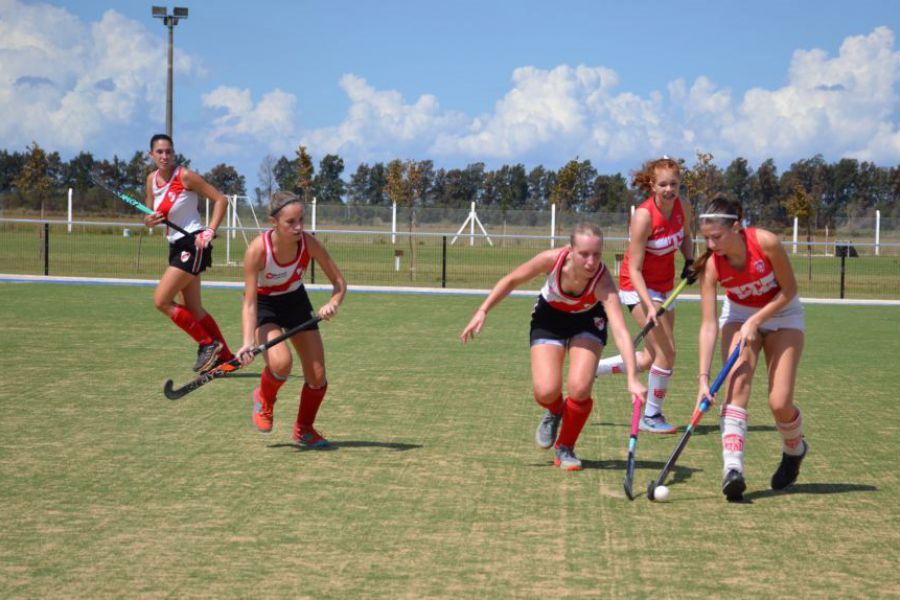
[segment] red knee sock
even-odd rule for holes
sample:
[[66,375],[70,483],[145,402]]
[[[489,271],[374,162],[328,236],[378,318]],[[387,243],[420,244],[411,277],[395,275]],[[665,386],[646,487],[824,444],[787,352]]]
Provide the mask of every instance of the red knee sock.
[[556,445],[557,446],[565,446],[573,448],[584,425],[592,409],[593,403],[591,397],[582,402],[577,402],[570,397],[567,397],[563,409],[563,415],[562,422]]
[[539,401],[538,402],[539,405],[548,410],[554,415],[558,415],[562,413],[564,405],[563,398],[561,394],[557,399],[550,404],[544,404]]
[[323,400],[327,390],[327,381],[321,388],[313,388],[306,384],[302,387],[300,402],[297,419],[297,424],[303,427],[308,427],[312,426],[317,414],[319,408]]
[[199,322],[208,334],[210,336],[221,343],[223,347],[220,355],[222,360],[230,360],[233,356],[216,322],[211,314],[207,313]]
[[280,378],[273,373],[267,366],[263,370],[260,383],[260,394],[263,399],[273,406],[277,398],[277,393],[280,388],[286,381],[286,377]]
[[178,304],[173,304],[173,308],[169,316],[173,322],[187,333],[199,344],[206,345],[212,343],[213,339],[207,332],[201,323],[194,317],[192,313],[182,306]]

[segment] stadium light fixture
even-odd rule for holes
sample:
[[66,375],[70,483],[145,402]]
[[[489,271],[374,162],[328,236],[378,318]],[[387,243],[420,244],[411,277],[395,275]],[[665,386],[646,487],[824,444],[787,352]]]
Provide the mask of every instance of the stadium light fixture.
[[152,14],[153,18],[159,18],[168,29],[167,93],[166,100],[166,132],[171,138],[173,134],[172,117],[173,91],[173,49],[174,27],[181,20],[188,18],[189,9],[185,7],[175,7],[172,14],[169,14],[167,8],[163,6],[152,6]]

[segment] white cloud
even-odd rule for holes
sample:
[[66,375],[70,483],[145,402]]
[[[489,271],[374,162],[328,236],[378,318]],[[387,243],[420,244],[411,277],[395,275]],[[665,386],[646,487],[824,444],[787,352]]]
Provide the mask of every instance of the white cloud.
[[346,118],[336,126],[308,131],[301,136],[311,148],[369,161],[400,156],[411,156],[470,161],[529,161],[558,165],[577,155],[595,162],[634,163],[664,153],[692,159],[696,150],[710,151],[722,162],[741,156],[760,161],[770,157],[784,163],[821,153],[832,159],[848,156],[889,163],[900,160],[900,130],[896,121],[897,98],[895,90],[900,79],[900,54],[894,48],[894,33],[883,26],[866,35],[846,38],[835,58],[820,49],[795,51],[787,75],[788,84],[775,90],[752,88],[739,97],[717,85],[710,77],[700,76],[689,85],[682,78],[670,81],[663,92],[652,92],[645,97],[618,89],[619,75],[607,67],[561,65],[551,69],[523,66],[513,71],[511,88],[488,113],[472,116],[441,110],[437,99],[426,94],[410,105],[395,91],[376,90],[356,75],[345,75],[340,82],[351,104]]
[[895,89],[900,81],[900,53],[894,50],[894,33],[886,27],[879,27],[867,36],[856,36],[845,39],[836,57],[830,58],[824,50],[795,51],[788,73],[788,85],[776,90],[753,89],[747,92],[739,106],[735,107],[733,124],[722,129],[722,137],[735,151],[758,156],[769,155],[787,160],[805,157],[820,152],[829,156],[850,156],[892,162],[900,158],[900,137],[897,123],[893,121],[897,104]]
[[[152,119],[159,123],[164,117],[165,77],[159,74],[166,61],[165,47],[141,25],[112,10],[107,11],[97,23],[86,23],[64,9],[46,4],[27,4],[14,0],[2,0],[0,5],[0,137],[8,148],[22,147],[34,140],[51,149],[67,151],[102,150],[97,138],[110,138],[139,126],[145,133]],[[179,75],[195,75],[203,72],[194,58],[180,52],[174,67]]]
[[303,135],[303,142],[321,153],[336,153],[356,157],[361,161],[384,160],[398,157],[423,158],[432,141],[445,132],[453,131],[466,126],[467,120],[464,115],[450,111],[442,111],[436,98],[431,95],[422,95],[413,104],[406,103],[399,92],[375,90],[364,79],[347,73],[340,79],[340,85],[352,103],[347,116],[340,125],[310,131]]
[[254,106],[250,90],[221,86],[203,96],[203,105],[223,114],[214,117],[211,129],[206,136],[207,151],[214,155],[223,156],[246,153],[247,146],[255,147],[260,145],[270,152],[289,153],[295,141],[295,116],[296,96],[277,89],[267,93]]

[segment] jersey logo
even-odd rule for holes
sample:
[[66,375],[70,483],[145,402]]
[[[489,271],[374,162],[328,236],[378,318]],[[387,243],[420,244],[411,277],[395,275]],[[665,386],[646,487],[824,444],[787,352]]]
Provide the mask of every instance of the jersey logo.
[[754,263],[754,268],[757,273],[763,273],[765,270],[765,263],[762,259],[757,259]]
[[289,274],[285,272],[281,272],[279,273],[267,273],[265,274],[265,278],[270,280],[273,279],[279,279],[287,276]]
[[181,254],[180,259],[181,257],[181,262],[185,263],[189,261],[191,257],[191,253],[187,251],[183,251]]
[[593,319],[594,325],[597,330],[602,331],[604,330],[606,321],[603,317],[594,317]]

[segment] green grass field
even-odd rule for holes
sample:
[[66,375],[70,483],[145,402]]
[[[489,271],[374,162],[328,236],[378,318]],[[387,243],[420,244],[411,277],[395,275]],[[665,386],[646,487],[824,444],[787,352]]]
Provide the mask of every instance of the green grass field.
[[[626,499],[622,490],[630,408],[622,379],[604,379],[595,386],[596,408],[577,447],[587,469],[578,473],[561,473],[531,439],[540,412],[531,398],[526,328],[532,300],[509,298],[492,313],[477,343],[463,347],[457,338],[478,298],[351,293],[336,320],[322,326],[329,363],[329,391],[317,423],[336,445],[333,451],[301,451],[289,438],[302,379],[293,376],[282,390],[272,435],[257,434],[250,424],[250,397],[261,363],[171,403],[161,393],[165,379],[188,382],[196,346],[153,309],[148,288],[0,283],[0,334],[5,352],[0,401],[0,598],[203,597],[486,598],[529,597],[873,597],[897,594],[900,523],[894,359],[900,352],[897,308],[807,306],[808,337],[797,388],[811,450],[798,483],[787,493],[772,493],[767,484],[780,456],[780,443],[759,385],[750,408],[746,505],[727,504],[720,494],[721,452],[715,417],[707,415],[678,463],[668,504]],[[695,397],[697,303],[683,303],[678,310],[679,362],[666,409],[673,422],[686,423]],[[677,438],[644,435],[639,438],[636,490],[643,492],[673,449]],[[234,344],[239,336],[240,291],[205,290],[206,303]]]
[[[410,273],[411,253],[407,237],[399,236],[396,245],[391,243],[390,234],[349,234],[319,233],[350,283],[360,285],[404,285],[440,287],[443,281],[450,288],[489,288],[497,279],[548,246],[545,239],[519,238],[496,239],[493,248],[481,240],[470,248],[467,237],[461,237],[452,245],[453,236],[447,236],[446,266],[444,262],[443,239],[439,236],[420,236],[415,246],[416,265],[414,278]],[[48,274],[60,276],[99,276],[156,279],[167,264],[167,245],[162,234],[122,237],[120,228],[108,228],[107,234],[97,233],[97,227],[79,226],[69,235],[64,225],[53,225],[50,230]],[[900,299],[900,248],[886,247],[882,256],[863,255],[846,260],[845,297],[855,299]],[[45,268],[41,227],[33,224],[0,223],[0,273],[43,274]],[[817,298],[840,298],[841,260],[832,256],[806,256],[801,246],[799,254],[791,254],[801,296]],[[246,244],[239,235],[231,244],[231,265],[226,264],[226,242],[222,237],[215,242],[214,265],[206,277],[211,280],[243,280],[241,264]],[[610,268],[614,267],[617,255],[625,252],[625,240],[608,239],[604,249],[604,260]],[[395,270],[395,249],[403,252],[399,271]]]

